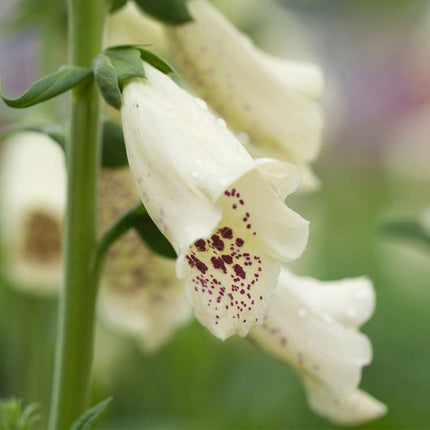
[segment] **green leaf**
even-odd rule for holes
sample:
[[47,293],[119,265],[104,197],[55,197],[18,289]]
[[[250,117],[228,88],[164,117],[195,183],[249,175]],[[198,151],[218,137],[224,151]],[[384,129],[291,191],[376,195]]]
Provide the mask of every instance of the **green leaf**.
[[165,237],[159,230],[150,217],[147,213],[140,215],[135,221],[134,227],[138,234],[148,247],[158,254],[168,258],[176,258],[176,254],[173,248],[170,243]]
[[135,0],[136,4],[147,14],[163,22],[172,25],[179,25],[191,21],[192,17],[189,13],[184,0]]
[[123,48],[107,49],[103,52],[110,59],[111,63],[115,70],[118,78],[118,81],[120,85],[127,80],[139,77],[144,79],[145,73],[141,59],[140,52],[136,48],[130,47],[125,47]]
[[176,73],[175,69],[167,62],[155,54],[150,51],[143,48],[137,47],[141,55],[141,58],[145,61],[165,74]]
[[146,245],[155,252],[167,258],[176,258],[176,254],[173,248],[148,215],[142,203],[138,204],[116,220],[114,224],[104,233],[97,247],[97,266],[101,267],[105,256],[110,247],[124,234],[132,228],[135,228],[137,232]]
[[145,77],[145,74],[139,50],[129,46],[124,47],[108,48],[96,57],[93,68],[96,82],[100,89],[102,95],[106,102],[115,108],[120,109],[122,102],[121,86],[127,80],[139,77],[141,78]]
[[1,133],[0,134],[0,140],[6,139],[12,135],[25,132],[36,132],[44,134],[48,136],[58,144],[65,151],[65,137],[62,128],[56,125],[52,124],[20,124],[8,128]]
[[28,90],[22,95],[15,99],[9,99],[1,95],[4,102],[9,106],[15,108],[24,108],[29,107],[50,99],[69,90],[83,82],[91,76],[92,72],[91,70],[81,67],[75,66],[61,66],[58,71],[46,76],[32,84]]
[[100,90],[103,97],[108,104],[117,109],[120,109],[123,100],[116,72],[109,58],[103,53],[97,56],[94,62],[93,68],[95,80]]
[[126,5],[127,1],[128,0],[111,0],[111,4],[110,11],[112,13],[120,9]]
[[412,220],[406,220],[402,221],[396,221],[388,222],[382,225],[382,230],[385,234],[393,237],[411,240],[425,245],[430,247],[430,232],[420,223],[416,221]]
[[35,412],[39,410],[39,405],[35,403],[27,405],[23,411],[22,408],[22,401],[17,399],[10,399],[0,400],[0,430],[30,430],[37,421],[40,420],[40,415]]
[[70,429],[71,430],[93,430],[101,420],[107,408],[113,399],[111,397],[99,403],[93,407],[87,410],[78,420],[74,422]]
[[166,61],[160,57],[148,50],[143,47],[149,45],[119,45],[117,46],[112,46],[108,48],[110,52],[111,51],[129,49],[134,49],[140,51],[140,58],[165,74],[176,73],[176,70]]
[[109,168],[117,168],[126,166],[128,162],[126,151],[124,138],[121,124],[111,121],[106,121],[103,126],[102,160],[102,166]]

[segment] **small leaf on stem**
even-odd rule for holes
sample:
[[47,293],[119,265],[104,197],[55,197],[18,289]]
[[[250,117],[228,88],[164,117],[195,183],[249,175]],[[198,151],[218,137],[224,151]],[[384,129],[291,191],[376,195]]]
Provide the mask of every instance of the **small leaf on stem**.
[[83,67],[75,66],[61,66],[58,71],[48,75],[33,83],[26,92],[19,97],[14,99],[9,99],[1,95],[4,102],[9,106],[15,108],[24,108],[29,107],[50,99],[69,90],[85,81],[87,79],[92,75],[92,71]]
[[104,414],[112,400],[112,397],[110,397],[91,408],[86,411],[78,420],[74,422],[70,429],[71,430],[91,430],[95,429],[97,425],[101,420]]
[[139,50],[129,46],[125,46],[112,49],[110,47],[97,56],[94,62],[94,73],[96,82],[99,87],[103,97],[108,104],[117,109],[121,108],[122,100],[121,87],[124,82],[130,79],[137,78],[145,78],[145,73]]
[[173,248],[170,243],[160,231],[147,213],[145,213],[136,219],[134,226],[135,229],[141,238],[146,244],[151,249],[158,254],[168,258],[176,258],[176,254]]
[[117,168],[126,166],[128,163],[123,133],[121,124],[111,121],[106,121],[103,126],[102,159],[102,166],[109,168]]
[[192,17],[189,13],[185,4],[184,0],[135,0],[136,4],[147,14],[163,22],[172,25],[180,25],[192,20]]
[[128,0],[111,0],[110,12],[112,13],[120,9],[126,5],[127,1]]
[[385,223],[381,227],[383,233],[389,236],[397,238],[402,238],[412,240],[423,244],[430,248],[430,231],[426,229],[424,225],[417,221],[411,220],[406,220],[402,221],[394,221]]
[[100,90],[103,97],[108,104],[117,109],[121,108],[122,100],[122,96],[118,81],[118,78],[115,70],[108,57],[102,53],[95,58],[94,65],[94,72],[95,80]]

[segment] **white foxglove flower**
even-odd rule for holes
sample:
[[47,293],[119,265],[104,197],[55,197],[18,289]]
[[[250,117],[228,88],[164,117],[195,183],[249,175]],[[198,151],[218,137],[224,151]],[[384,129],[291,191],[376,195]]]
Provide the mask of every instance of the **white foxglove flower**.
[[225,19],[209,2],[202,0],[192,0],[186,4],[194,20],[181,26],[167,27],[166,33],[170,43],[172,53],[181,71],[195,91],[205,100],[238,132],[246,132],[251,139],[247,148],[254,156],[268,156],[292,163],[301,170],[306,181],[304,185],[309,188],[315,185],[317,181],[309,167],[309,163],[316,158],[320,147],[322,123],[320,109],[314,100],[321,95],[323,85],[321,72],[319,68],[311,64],[283,60],[269,55],[255,47],[250,40]]
[[[175,261],[156,254],[145,245],[134,230],[128,232],[113,244],[108,253],[104,267],[101,283],[100,308],[102,319],[112,327],[135,338],[145,352],[154,352],[167,342],[175,330],[190,320],[192,314],[191,309],[186,299],[184,282],[175,277]],[[100,179],[99,221],[102,229],[109,227],[124,211],[135,205],[139,198],[135,185],[128,168],[122,169],[103,169]]]
[[62,276],[61,243],[62,228],[66,191],[66,178],[63,153],[56,143],[44,134],[27,132],[9,138],[4,145],[2,157],[2,176],[1,180],[2,190],[2,202],[1,207],[2,231],[5,253],[5,265],[6,275],[15,286],[37,293],[56,292],[60,285]]
[[295,259],[302,253],[307,241],[309,223],[283,204],[284,197],[296,188],[298,180],[297,170],[293,166],[270,159],[254,160],[221,121],[208,112],[201,100],[195,99],[175,84],[171,79],[149,65],[145,65],[147,80],[140,79],[129,82],[123,90],[124,103],[121,110],[125,138],[130,166],[146,209],[154,221],[173,246],[178,256],[176,270],[179,278],[186,278],[189,300],[199,321],[221,339],[237,333],[245,336],[253,326],[260,323],[269,305],[280,268],[279,262]]
[[348,279],[331,282],[321,282],[311,278],[300,278],[282,268],[272,305],[267,314],[263,325],[252,330],[250,336],[259,346],[291,365],[302,375],[310,404],[315,411],[340,424],[354,424],[379,417],[385,413],[385,406],[365,393],[356,390],[361,378],[361,367],[370,363],[372,354],[371,345],[367,337],[358,331],[358,327],[368,320],[374,309],[374,292],[371,284],[366,278]]

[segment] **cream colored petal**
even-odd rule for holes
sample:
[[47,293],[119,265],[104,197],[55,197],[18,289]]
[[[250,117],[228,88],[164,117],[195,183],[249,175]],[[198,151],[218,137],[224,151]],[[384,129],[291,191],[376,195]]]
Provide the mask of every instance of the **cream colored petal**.
[[61,281],[62,268],[61,259],[61,240],[63,216],[65,204],[66,178],[63,153],[56,143],[44,134],[36,133],[22,133],[10,138],[4,145],[2,157],[2,196],[1,215],[3,226],[2,230],[5,249],[7,275],[16,286],[36,293],[57,292]]
[[291,164],[283,163],[273,159],[257,158],[258,170],[260,174],[271,187],[281,200],[285,200],[286,197],[297,189],[301,180],[298,169]]
[[[152,218],[174,247],[178,255],[177,270],[178,276],[188,278],[188,296],[200,321],[222,339],[236,332],[244,336],[252,325],[260,322],[271,296],[279,268],[279,261],[286,261],[299,257],[307,242],[308,223],[284,205],[283,197],[297,187],[297,172],[292,166],[273,160],[253,160],[242,145],[226,127],[224,123],[212,115],[201,101],[192,97],[181,89],[169,78],[146,64],[147,79],[135,81],[125,86],[122,117],[129,162],[144,204]],[[245,240],[250,254],[264,260],[264,273],[255,292],[264,297],[264,304],[252,308],[256,313],[239,312],[234,322],[230,311],[225,319],[215,304],[211,306],[205,284],[197,293],[192,282],[199,282],[198,277],[203,275],[218,280],[215,289],[224,287],[227,295],[235,287],[234,264],[229,270],[221,265],[222,251],[210,242],[223,229],[230,229],[235,239]],[[209,244],[203,254],[195,245],[200,241]],[[229,238],[224,238],[223,248],[228,255]],[[281,185],[282,179],[288,182]]]
[[288,284],[290,291],[295,294],[298,298],[310,308],[314,314],[319,315],[328,321],[334,320],[339,323],[345,326],[358,327],[365,323],[373,314],[375,306],[375,293],[371,281],[364,277],[321,282],[309,277],[299,277],[288,271],[284,271],[282,277],[282,281]]
[[320,97],[322,95],[324,88],[324,81],[321,69],[317,66],[313,64],[294,61],[287,61],[284,59],[270,55],[260,50],[256,50],[262,62],[265,62],[265,65],[269,73],[288,89],[294,89],[306,97],[312,99]]
[[314,411],[324,416],[337,425],[345,425],[350,426],[362,424],[379,418],[385,415],[388,407],[362,390],[357,389],[338,397],[333,396],[333,393],[323,384],[304,375],[304,381],[308,397],[309,404]]
[[260,144],[263,150],[273,147],[277,148],[282,156],[281,160],[290,162],[307,163],[315,159],[320,147],[322,122],[320,110],[314,100],[322,90],[322,74],[316,66],[285,61],[269,56],[255,47],[250,40],[233,27],[209,2],[201,0],[192,0],[187,4],[195,21],[182,26],[170,27],[166,30],[172,52],[180,69],[195,91],[213,107],[235,130],[247,132],[252,142]]
[[[372,353],[369,339],[351,326],[351,320],[344,321],[344,314],[340,312],[336,306],[327,306],[328,298],[321,299],[326,287],[323,283],[309,278],[304,281],[290,274],[286,269],[282,269],[271,307],[262,326],[254,328],[250,334],[251,338],[264,349],[293,366],[302,374],[310,376],[326,386],[337,398],[352,391],[358,386],[361,376],[361,368],[370,362]],[[348,289],[348,280],[341,289],[330,285],[327,290],[331,300],[346,303],[358,314],[364,315],[361,298],[355,301],[356,288]],[[353,297],[345,301],[344,286]],[[373,301],[367,304],[373,309]],[[300,289],[304,286],[305,293]]]

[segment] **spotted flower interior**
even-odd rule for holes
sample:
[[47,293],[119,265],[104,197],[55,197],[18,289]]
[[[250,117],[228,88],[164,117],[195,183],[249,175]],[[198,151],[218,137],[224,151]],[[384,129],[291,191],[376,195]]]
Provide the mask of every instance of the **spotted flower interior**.
[[191,272],[189,285],[193,294],[190,295],[198,316],[209,324],[209,328],[223,339],[233,328],[238,334],[245,335],[253,325],[258,324],[270,302],[271,291],[266,285],[274,283],[279,270],[273,260],[261,246],[256,227],[253,223],[253,219],[251,209],[241,194],[239,189],[232,188],[225,191],[221,201],[229,216],[223,218],[209,238],[197,240],[191,247],[186,257],[187,262]]

